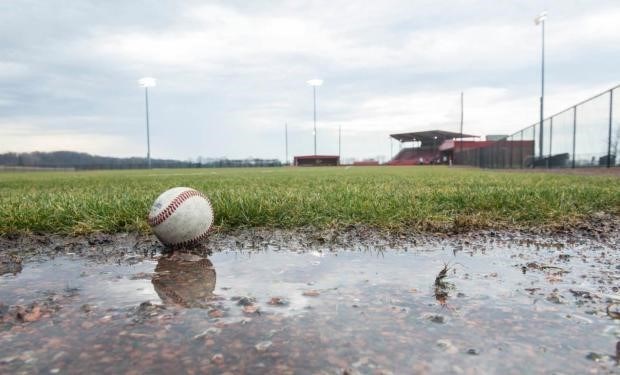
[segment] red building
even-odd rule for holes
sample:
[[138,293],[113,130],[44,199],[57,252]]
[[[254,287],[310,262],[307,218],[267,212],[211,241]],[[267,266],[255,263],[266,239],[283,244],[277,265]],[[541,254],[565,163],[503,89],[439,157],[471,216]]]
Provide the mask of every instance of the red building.
[[294,156],[294,166],[336,166],[340,164],[340,157],[337,155],[309,155],[305,156]]
[[492,145],[494,141],[461,140],[460,140],[446,140],[439,146],[439,150],[442,160],[447,160],[447,164],[451,163],[459,164],[461,157],[460,153],[469,155],[473,150],[478,150],[485,147]]

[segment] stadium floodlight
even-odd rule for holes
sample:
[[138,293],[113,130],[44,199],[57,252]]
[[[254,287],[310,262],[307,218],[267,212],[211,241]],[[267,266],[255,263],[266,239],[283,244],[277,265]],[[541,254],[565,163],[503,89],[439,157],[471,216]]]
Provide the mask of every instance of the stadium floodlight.
[[323,84],[323,80],[319,79],[312,79],[307,81],[307,84],[311,86],[321,86]]
[[546,11],[542,11],[534,20],[535,24],[538,25],[544,22],[547,18],[547,13]]
[[151,87],[155,87],[156,85],[156,79],[152,77],[145,77],[143,78],[142,78],[138,81],[140,85],[141,86],[146,88]]
[[539,158],[542,159],[543,157],[543,139],[544,131],[543,133],[544,115],[544,103],[545,63],[545,25],[547,17],[547,12],[543,11],[534,20],[536,25],[542,25],[542,37],[541,70],[541,85],[540,108],[540,115],[539,138]]
[[147,158],[148,168],[151,169],[150,145],[150,140],[149,117],[149,111],[148,88],[156,86],[156,79],[152,77],[144,77],[140,79],[139,78],[138,82],[140,86],[145,88],[145,93],[146,115],[147,142]]
[[314,138],[314,155],[317,155],[317,131],[316,124],[317,120],[316,101],[316,87],[318,87],[322,85],[324,80],[320,79],[312,79],[307,81],[307,84],[313,87],[314,109],[314,128],[313,132]]

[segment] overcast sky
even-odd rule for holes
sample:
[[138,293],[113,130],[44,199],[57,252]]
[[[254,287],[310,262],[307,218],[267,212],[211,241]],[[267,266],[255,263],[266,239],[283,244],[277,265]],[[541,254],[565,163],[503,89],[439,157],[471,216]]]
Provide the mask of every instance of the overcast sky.
[[349,1],[111,1],[0,0],[0,151],[73,150],[113,156],[143,156],[146,152],[144,93],[136,81],[143,76],[154,76],[159,84],[150,91],[152,156],[157,158],[242,157],[284,158],[284,123],[289,123],[289,155],[312,154],[312,90],[305,81],[319,77],[326,81],[318,90],[318,153],[335,154],[338,150],[338,126],[342,126],[342,154],[344,158],[390,156],[389,133],[435,129],[458,131],[460,91],[465,93],[465,132],[481,135],[511,133],[537,121],[540,90],[540,60],[541,30],[532,20],[542,10],[547,9],[547,83],[546,112],[547,116],[620,83],[620,1],[419,1],[415,0]]

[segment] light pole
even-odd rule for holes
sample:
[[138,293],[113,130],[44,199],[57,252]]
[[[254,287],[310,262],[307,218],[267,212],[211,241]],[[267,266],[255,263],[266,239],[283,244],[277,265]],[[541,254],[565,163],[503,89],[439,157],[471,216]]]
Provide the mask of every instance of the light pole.
[[461,92],[460,101],[461,99],[461,104],[460,123],[460,151],[461,155],[460,155],[462,158],[463,146],[463,125],[464,113],[464,109],[463,107],[464,103],[463,92]]
[[286,122],[285,124],[285,161],[285,165],[288,165],[288,126]]
[[314,138],[314,155],[317,155],[317,131],[316,124],[317,120],[316,101],[316,89],[317,87],[322,85],[323,84],[323,80],[319,79],[314,79],[307,81],[307,84],[313,87],[314,110],[313,112],[314,114],[314,128],[313,132]]
[[543,135],[544,107],[544,100],[545,68],[545,22],[547,18],[547,12],[543,11],[534,20],[536,25],[542,25],[542,38],[541,71],[541,86],[540,109],[540,118],[539,141],[539,156],[541,160],[543,157]]
[[149,112],[148,91],[148,87],[156,87],[156,82],[155,78],[149,77],[144,77],[138,81],[140,85],[145,88],[145,94],[146,116],[147,142],[147,158],[148,168],[151,169],[150,145],[150,140],[149,117]]
[[341,164],[341,127],[339,124],[338,133],[338,150],[339,164]]

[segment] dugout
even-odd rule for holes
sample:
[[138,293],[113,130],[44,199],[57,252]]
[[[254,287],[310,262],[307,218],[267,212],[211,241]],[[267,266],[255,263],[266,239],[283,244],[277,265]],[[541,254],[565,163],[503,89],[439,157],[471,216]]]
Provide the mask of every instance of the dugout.
[[337,155],[308,155],[304,156],[294,156],[294,166],[337,166],[340,164],[340,157]]

